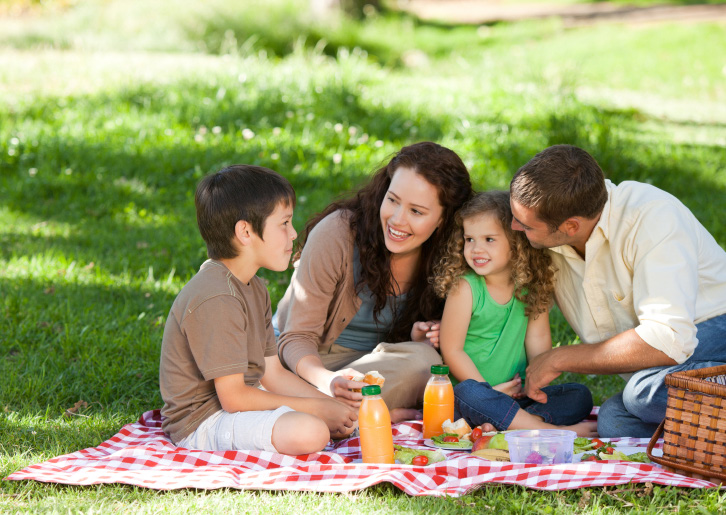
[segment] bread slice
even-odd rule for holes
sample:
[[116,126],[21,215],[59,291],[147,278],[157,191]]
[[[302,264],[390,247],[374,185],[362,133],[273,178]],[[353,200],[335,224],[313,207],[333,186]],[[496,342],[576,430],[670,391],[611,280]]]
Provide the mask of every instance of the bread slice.
[[365,374],[363,381],[371,385],[378,385],[382,387],[386,379],[377,371],[370,371]]
[[[351,380],[360,382],[364,382],[370,385],[378,385],[382,387],[386,379],[377,371],[371,371],[364,374],[359,374],[350,378]],[[360,392],[360,389],[351,390],[355,392]]]
[[471,433],[472,429],[464,419],[460,417],[456,422],[452,423],[450,419],[447,419],[442,425],[442,430],[446,433],[457,434],[460,439],[467,435]]

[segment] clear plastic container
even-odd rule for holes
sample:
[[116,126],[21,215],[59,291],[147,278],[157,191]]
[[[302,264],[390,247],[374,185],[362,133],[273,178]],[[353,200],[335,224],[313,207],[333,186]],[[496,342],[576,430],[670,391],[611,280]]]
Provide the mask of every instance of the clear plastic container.
[[505,438],[508,443],[511,462],[545,465],[568,463],[572,463],[574,447],[574,439],[578,436],[574,431],[554,429],[544,429],[540,430],[522,430],[505,433]]

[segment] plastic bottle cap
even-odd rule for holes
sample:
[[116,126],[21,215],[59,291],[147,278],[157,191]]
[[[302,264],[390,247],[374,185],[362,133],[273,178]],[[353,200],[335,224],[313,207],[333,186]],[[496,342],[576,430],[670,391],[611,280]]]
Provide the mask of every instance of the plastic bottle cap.
[[369,385],[362,388],[361,392],[363,396],[378,395],[380,395],[381,391],[381,389],[380,385]]
[[447,375],[449,372],[449,367],[445,365],[433,365],[431,368],[431,373],[437,375]]

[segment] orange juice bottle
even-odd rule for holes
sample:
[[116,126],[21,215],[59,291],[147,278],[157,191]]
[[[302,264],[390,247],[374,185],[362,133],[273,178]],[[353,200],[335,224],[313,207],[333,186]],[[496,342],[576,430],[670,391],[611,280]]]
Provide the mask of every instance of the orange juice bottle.
[[453,422],[454,414],[454,394],[453,387],[448,376],[449,370],[448,366],[442,365],[433,365],[431,369],[432,376],[429,380],[424,392],[423,421],[423,437],[426,439],[443,434],[442,425],[447,419]]
[[359,409],[359,415],[358,420],[363,463],[394,463],[394,453],[390,415],[387,407],[384,401],[380,396],[381,389],[379,385],[370,385],[362,388],[363,399]]

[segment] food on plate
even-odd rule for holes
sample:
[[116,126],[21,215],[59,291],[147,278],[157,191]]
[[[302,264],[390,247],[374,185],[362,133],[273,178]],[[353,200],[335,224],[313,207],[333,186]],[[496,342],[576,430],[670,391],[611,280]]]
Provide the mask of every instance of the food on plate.
[[[364,382],[370,385],[378,385],[382,387],[386,379],[377,371],[371,371],[364,374],[359,374],[355,376],[350,376],[351,380],[360,382]],[[355,389],[352,391],[358,392],[362,391],[359,389]]]
[[462,418],[461,418],[452,423],[450,419],[445,420],[442,424],[442,429],[445,434],[450,434],[458,436],[460,438],[464,437],[472,432],[471,428],[466,421]]
[[482,436],[482,429],[479,427],[474,427],[476,428],[472,429],[470,436],[469,434],[469,438],[472,442],[476,442],[476,440]]
[[403,464],[413,464],[413,459],[419,456],[425,456],[428,460],[428,464],[438,463],[445,460],[444,454],[437,450],[426,450],[409,448],[394,444],[395,453],[394,451],[394,458]]
[[448,449],[453,449],[457,448],[466,449],[470,449],[472,445],[471,441],[458,437],[458,435],[453,433],[444,433],[444,434],[431,437],[431,442],[436,446]]
[[498,449],[489,449],[485,448],[474,451],[472,451],[472,455],[491,461],[505,462],[509,462],[510,460],[509,452],[504,450]]
[[412,465],[420,466],[424,466],[428,464],[429,460],[427,456],[422,455],[418,455],[412,458]]
[[607,443],[598,438],[590,439],[583,437],[579,437],[574,439],[574,453],[577,454],[583,452],[593,452],[597,454],[604,452],[608,454],[612,454],[612,450],[617,446],[611,442]]
[[650,463],[650,460],[645,452],[639,452],[628,455],[620,451],[615,450],[611,453],[599,453],[600,460],[604,460],[609,461],[613,460],[628,461],[644,463]]
[[651,461],[645,452],[638,452],[630,454],[629,455],[614,449],[612,453],[599,452],[598,454],[592,453],[583,454],[580,461],[582,462],[599,461],[627,461],[643,463],[651,463]]

